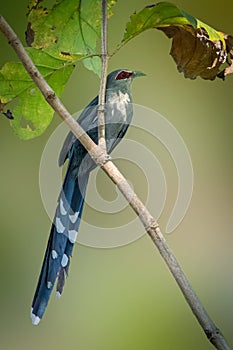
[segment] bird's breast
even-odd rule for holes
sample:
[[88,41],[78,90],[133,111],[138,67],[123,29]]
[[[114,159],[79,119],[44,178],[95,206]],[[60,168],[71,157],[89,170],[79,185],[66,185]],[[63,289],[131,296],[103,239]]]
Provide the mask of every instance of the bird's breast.
[[131,102],[131,98],[129,94],[127,92],[125,93],[119,91],[117,92],[111,92],[108,97],[106,102],[107,106],[106,107],[107,111],[106,116],[106,122],[124,122],[128,119],[127,118],[129,112],[132,107],[130,106]]

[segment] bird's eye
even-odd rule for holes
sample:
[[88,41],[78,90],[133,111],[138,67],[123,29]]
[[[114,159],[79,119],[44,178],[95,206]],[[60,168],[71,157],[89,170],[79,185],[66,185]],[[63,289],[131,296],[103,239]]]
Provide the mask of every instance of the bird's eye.
[[132,76],[133,72],[124,71],[120,71],[122,72],[119,72],[115,79],[117,80],[121,80],[130,78]]

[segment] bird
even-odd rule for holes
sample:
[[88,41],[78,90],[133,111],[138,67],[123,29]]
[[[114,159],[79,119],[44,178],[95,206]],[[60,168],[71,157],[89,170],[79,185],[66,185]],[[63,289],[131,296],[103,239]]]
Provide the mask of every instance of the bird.
[[[57,206],[48,241],[41,270],[31,308],[31,319],[33,325],[38,325],[44,314],[53,289],[56,283],[56,296],[59,298],[61,296],[68,273],[73,247],[76,241],[83,209],[87,185],[90,172],[97,166],[87,151],[73,133],[69,132],[66,138],[60,153],[58,162],[61,167],[68,158],[68,164],[61,191],[58,197]],[[146,75],[140,71],[133,71],[126,69],[119,69],[112,72],[107,76],[105,96],[105,127],[106,149],[109,155],[124,136],[132,120],[133,114],[133,110],[131,90],[131,83],[137,77]],[[97,145],[98,141],[98,95],[83,110],[77,120],[77,121]]]

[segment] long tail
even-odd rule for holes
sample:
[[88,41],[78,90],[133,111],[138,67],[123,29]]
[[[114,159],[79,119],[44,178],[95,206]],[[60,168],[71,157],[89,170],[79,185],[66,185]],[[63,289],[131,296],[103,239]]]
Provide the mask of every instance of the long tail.
[[77,176],[77,171],[72,171],[72,166],[70,161],[63,185],[63,189],[58,199],[58,203],[47,246],[41,271],[36,290],[32,304],[31,313],[31,318],[34,325],[38,324],[43,316],[57,278],[56,294],[60,298],[65,282],[65,278],[68,274],[69,265],[74,243],[75,243],[79,226],[83,208],[86,189],[89,173]]

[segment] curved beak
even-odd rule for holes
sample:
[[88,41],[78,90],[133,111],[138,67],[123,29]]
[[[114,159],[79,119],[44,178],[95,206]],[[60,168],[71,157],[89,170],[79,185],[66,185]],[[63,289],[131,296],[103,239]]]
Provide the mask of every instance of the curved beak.
[[133,78],[144,76],[146,76],[146,74],[140,71],[134,71],[133,74]]

